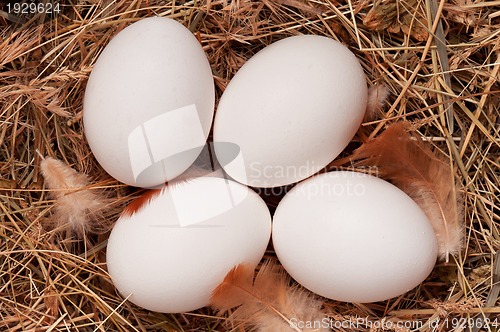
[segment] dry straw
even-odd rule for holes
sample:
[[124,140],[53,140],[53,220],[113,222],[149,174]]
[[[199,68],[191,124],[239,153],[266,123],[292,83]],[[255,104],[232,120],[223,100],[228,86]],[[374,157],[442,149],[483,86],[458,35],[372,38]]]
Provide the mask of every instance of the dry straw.
[[[500,2],[475,0],[321,1],[283,0],[250,1],[242,0],[183,1],[131,0],[61,1],[61,13],[50,19],[41,14],[20,23],[25,17],[0,11],[0,255],[0,331],[231,331],[224,318],[208,308],[185,314],[160,314],[141,309],[119,296],[111,283],[105,267],[106,234],[88,234],[86,240],[58,237],[42,226],[55,214],[53,198],[41,175],[41,159],[34,151],[57,158],[91,179],[86,189],[104,191],[111,200],[102,217],[112,223],[126,204],[140,193],[109,178],[94,160],[82,132],[82,100],[86,82],[98,55],[116,33],[142,18],[155,15],[172,17],[188,27],[200,40],[212,66],[218,97],[238,69],[258,50],[284,37],[300,34],[327,35],[346,44],[361,61],[370,85],[383,84],[390,90],[390,97],[379,118],[364,125],[335,165],[350,169],[348,155],[361,143],[377,136],[388,124],[402,120],[413,121],[420,133],[457,174],[464,196],[465,249],[448,263],[439,263],[427,280],[418,287],[397,298],[374,304],[354,304],[326,301],[322,309],[338,331],[410,330],[433,331],[438,324],[440,331],[463,330],[457,323],[468,322],[474,331],[486,331],[485,322],[500,323],[500,306],[497,300],[500,290],[500,233],[497,225],[500,220],[500,78]],[[271,247],[265,257],[276,260]],[[275,205],[277,198],[268,196],[270,206]]]

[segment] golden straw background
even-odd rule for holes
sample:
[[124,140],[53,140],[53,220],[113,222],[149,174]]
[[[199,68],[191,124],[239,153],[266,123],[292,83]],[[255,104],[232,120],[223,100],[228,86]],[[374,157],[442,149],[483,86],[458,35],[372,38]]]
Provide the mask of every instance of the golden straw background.
[[[460,318],[470,319],[474,331],[488,331],[479,322],[487,317],[500,326],[500,306],[497,300],[500,290],[500,235],[498,224],[500,220],[500,75],[500,1],[378,0],[320,1],[284,0],[248,1],[130,1],[61,0],[61,12],[51,20],[40,14],[24,23],[14,24],[16,17],[0,11],[0,259],[0,331],[231,331],[224,318],[208,308],[185,314],[160,314],[139,308],[118,295],[107,274],[105,263],[106,232],[82,240],[64,239],[43,227],[51,217],[53,204],[40,173],[40,154],[59,158],[92,179],[92,190],[104,189],[109,197],[103,223],[114,223],[123,207],[142,191],[121,184],[106,174],[95,161],[83,135],[82,120],[82,101],[88,77],[99,54],[117,32],[142,18],[156,15],[174,18],[190,29],[200,41],[212,67],[218,98],[236,71],[253,55],[267,45],[284,37],[301,34],[325,35],[344,43],[355,53],[364,68],[369,85],[384,84],[390,89],[391,95],[378,120],[365,124],[336,164],[349,169],[348,155],[361,143],[379,134],[387,124],[408,119],[456,172],[465,197],[465,245],[461,255],[446,263],[439,262],[432,273],[420,286],[401,296],[384,302],[361,305],[325,300],[323,311],[334,321],[340,322],[361,317],[374,321],[410,321],[422,323],[417,331],[434,331],[424,323],[440,320],[440,331],[464,330],[453,325]],[[377,331],[372,325],[360,324],[341,331]],[[271,209],[279,198],[265,197]],[[276,259],[271,247],[265,257]],[[403,328],[391,328],[395,331],[410,331]]]

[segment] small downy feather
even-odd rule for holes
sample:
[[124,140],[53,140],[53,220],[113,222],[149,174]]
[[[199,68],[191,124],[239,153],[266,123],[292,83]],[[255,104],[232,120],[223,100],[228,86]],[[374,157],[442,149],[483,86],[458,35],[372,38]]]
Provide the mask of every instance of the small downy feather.
[[372,121],[380,118],[380,113],[382,108],[385,104],[390,94],[390,92],[387,86],[383,84],[376,84],[378,85],[371,86],[368,91],[368,95],[367,104],[366,110],[364,118],[364,122]]
[[46,226],[66,234],[67,238],[73,236],[82,237],[88,232],[96,232],[103,228],[104,224],[102,218],[99,218],[105,205],[105,199],[103,195],[95,190],[88,188],[89,181],[86,175],[79,173],[61,161],[50,157],[45,157],[40,164],[41,172],[45,180],[46,186],[50,189],[49,196],[55,200],[54,207],[54,212]]
[[458,254],[462,249],[463,207],[461,203],[461,196],[455,182],[455,176],[451,166],[435,154],[433,150],[415,133],[409,130],[409,124],[405,122],[397,122],[392,124],[380,135],[371,141],[364,144],[353,153],[352,160],[355,167],[376,167],[380,177],[393,183],[411,197],[425,212],[435,231],[438,243],[438,251],[440,258],[449,261],[449,256]]
[[[324,316],[321,311],[322,303],[315,295],[295,284],[290,287],[290,278],[280,266],[270,260],[263,264],[254,280],[254,266],[249,264],[241,264],[233,268],[226,276],[223,282],[213,291],[211,299],[211,306],[223,314],[233,308],[238,307],[228,316],[228,321],[239,327],[253,331],[266,332],[313,331],[331,331],[323,327],[321,323]],[[298,329],[297,321],[312,327]]]

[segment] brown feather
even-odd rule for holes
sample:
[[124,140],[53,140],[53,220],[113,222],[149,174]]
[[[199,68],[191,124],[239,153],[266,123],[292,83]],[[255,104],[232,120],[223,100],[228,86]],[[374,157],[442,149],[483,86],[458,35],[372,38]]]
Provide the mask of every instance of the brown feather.
[[409,131],[409,125],[405,122],[397,122],[387,127],[382,134],[373,140],[364,144],[354,152],[352,158],[355,166],[364,167],[377,167],[378,172],[381,177],[391,182],[413,198],[425,212],[433,227],[437,238],[439,255],[441,259],[449,260],[449,256],[458,254],[462,247],[462,224],[463,214],[460,194],[456,185],[454,173],[451,166],[438,156],[434,152],[416,133]]
[[105,198],[103,194],[89,188],[89,182],[87,176],[76,171],[61,161],[50,157],[46,157],[41,161],[40,168],[45,181],[46,186],[50,189],[49,196],[55,200],[53,214],[46,224],[50,228],[65,232],[68,237],[74,234],[81,237],[87,232],[97,232],[101,229],[106,230],[105,224],[100,216],[105,205]]
[[150,201],[161,193],[161,189],[152,189],[145,192],[136,198],[125,207],[121,214],[121,217],[130,217],[135,213],[141,209],[142,209],[144,205],[150,202]]
[[[227,319],[239,327],[246,327],[252,330],[263,332],[298,331],[330,331],[322,325],[323,314],[321,312],[321,302],[313,294],[297,285],[290,286],[290,279],[281,267],[275,263],[268,261],[262,265],[254,281],[254,266],[247,264],[238,265],[229,272],[224,280],[213,292],[211,299],[211,306],[220,311],[225,312],[232,308],[237,307]],[[297,322],[315,325],[313,329],[299,329]]]
[[223,177],[222,169],[217,164],[217,167],[210,168],[210,165],[207,165],[210,161],[203,160],[202,157],[209,158],[205,156],[206,152],[202,150],[202,154],[197,158],[199,159],[185,171],[174,179],[168,182],[160,189],[151,189],[146,191],[131,202],[129,204],[122,212],[121,216],[129,217],[141,209],[153,199],[160,194],[162,190],[169,186],[182,185],[193,178],[204,177]]

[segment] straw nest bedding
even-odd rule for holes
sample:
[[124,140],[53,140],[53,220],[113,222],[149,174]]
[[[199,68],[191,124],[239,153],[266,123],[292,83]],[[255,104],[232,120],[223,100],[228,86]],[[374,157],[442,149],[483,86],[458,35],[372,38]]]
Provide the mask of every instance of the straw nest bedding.
[[[419,332],[436,330],[424,323],[440,320],[439,331],[460,330],[458,322],[469,322],[471,327],[485,331],[480,319],[488,317],[493,323],[500,314],[497,298],[500,291],[500,233],[498,227],[500,212],[499,190],[500,136],[499,132],[500,2],[463,0],[445,1],[424,0],[330,1],[277,0],[255,1],[172,1],[140,0],[102,1],[61,1],[61,12],[50,19],[41,14],[15,25],[16,18],[0,11],[0,282],[0,331],[19,331],[77,330],[86,331],[226,331],[225,319],[208,308],[185,314],[159,314],[142,309],[119,297],[105,269],[106,230],[117,218],[121,210],[140,192],[109,177],[93,159],[82,130],[82,102],[86,82],[98,55],[116,33],[141,18],[157,15],[174,18],[190,29],[200,40],[212,67],[218,97],[238,69],[258,50],[284,37],[300,34],[325,35],[340,41],[349,47],[362,63],[370,86],[383,84],[389,88],[390,96],[377,119],[366,124],[341,157],[345,157],[370,136],[375,137],[388,124],[402,120],[413,121],[418,130],[455,169],[465,197],[465,244],[461,254],[447,263],[440,262],[426,281],[408,293],[385,302],[359,305],[326,300],[323,309],[332,322],[359,320],[359,324],[335,326],[340,331],[410,330],[378,322],[411,321]],[[92,178],[91,187],[107,192],[107,204],[101,217],[103,224],[100,234],[89,234],[83,241],[62,237],[44,226],[52,216],[53,204],[40,172],[41,158],[36,152],[55,157]],[[270,194],[266,198],[271,208],[278,200]],[[271,248],[265,257],[276,259]],[[436,24],[436,12],[442,20]]]

